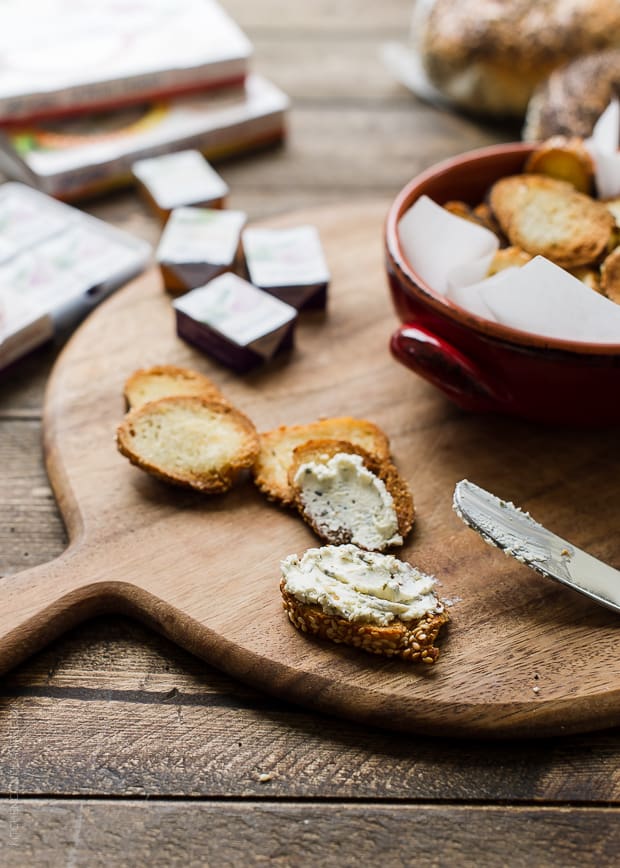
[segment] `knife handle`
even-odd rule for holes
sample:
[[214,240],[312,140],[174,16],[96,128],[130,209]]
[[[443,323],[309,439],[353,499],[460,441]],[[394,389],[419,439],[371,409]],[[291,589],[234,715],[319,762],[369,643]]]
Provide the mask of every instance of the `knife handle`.
[[397,360],[441,390],[459,406],[465,409],[486,412],[501,411],[506,408],[507,398],[486,373],[474,362],[448,342],[421,325],[409,323],[401,326],[392,335],[390,349]]

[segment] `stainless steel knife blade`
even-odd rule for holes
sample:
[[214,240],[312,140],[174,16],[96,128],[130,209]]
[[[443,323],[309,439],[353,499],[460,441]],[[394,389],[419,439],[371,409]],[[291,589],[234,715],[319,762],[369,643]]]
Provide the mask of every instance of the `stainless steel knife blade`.
[[470,527],[481,535],[484,540],[541,574],[570,587],[611,610],[620,613],[620,571],[591,556],[548,530],[512,503],[501,499],[467,480],[462,480],[455,486],[453,507],[458,516]]

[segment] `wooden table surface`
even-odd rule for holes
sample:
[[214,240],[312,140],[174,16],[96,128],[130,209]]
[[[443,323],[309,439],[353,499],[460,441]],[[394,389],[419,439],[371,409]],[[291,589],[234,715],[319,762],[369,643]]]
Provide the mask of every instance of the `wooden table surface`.
[[[117,617],[103,617],[82,625],[3,678],[0,688],[0,828],[3,866],[110,865],[370,864],[404,865],[420,859],[427,865],[557,865],[612,864],[620,846],[620,739],[618,730],[536,742],[480,743],[398,735],[315,714],[264,696],[231,680],[135,622]],[[293,99],[287,146],[219,166],[233,190],[229,205],[246,210],[253,220],[308,205],[393,196],[409,177],[436,160],[473,147],[516,137],[515,128],[485,125],[417,102],[384,71],[378,53],[382,41],[406,35],[411,0],[292,3],[281,0],[225,0],[224,4],[248,33],[256,46],[255,67],[281,85]],[[0,387],[0,573],[9,574],[54,558],[67,540],[43,467],[40,437],[44,389],[58,346],[35,352]],[[87,204],[89,212],[156,242],[159,227],[132,191]]]

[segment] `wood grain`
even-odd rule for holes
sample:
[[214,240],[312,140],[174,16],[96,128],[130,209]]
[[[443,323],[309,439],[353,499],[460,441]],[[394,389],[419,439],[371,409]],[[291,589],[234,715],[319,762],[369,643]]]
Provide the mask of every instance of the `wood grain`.
[[297,4],[283,3],[279,0],[266,0],[259,6],[247,3],[247,0],[224,0],[223,5],[232,16],[245,28],[250,29],[256,39],[263,33],[286,33],[289,38],[296,33],[303,34],[321,33],[329,38],[335,33],[344,33],[349,36],[372,35],[376,38],[386,33],[406,36],[410,13],[410,4],[399,0],[386,0],[380,9],[364,0],[342,0],[337,4],[332,4],[327,0],[316,0],[308,9]]
[[[14,866],[157,864],[230,864],[242,845],[240,863],[309,864],[312,852],[322,864],[344,864],[349,851],[341,843],[353,834],[368,853],[373,840],[386,845],[368,861],[402,865],[421,857],[430,864],[438,833],[455,865],[598,865],[615,863],[617,812],[605,810],[605,803],[619,802],[619,730],[546,740],[491,743],[396,734],[300,709],[240,684],[142,625],[119,616],[104,616],[75,628],[3,678],[0,718],[0,788],[9,798],[0,803],[3,865]],[[222,0],[256,44],[255,70],[269,75],[294,98],[287,147],[218,165],[232,189],[230,204],[258,218],[308,206],[359,203],[371,192],[389,199],[416,168],[468,147],[518,138],[519,129],[487,126],[424,106],[387,75],[377,58],[381,40],[405,38],[412,0],[295,4],[281,0]],[[0,380],[0,557],[3,572],[13,572],[61,553],[67,538],[54,501],[39,493],[49,489],[37,442],[43,392],[55,351],[42,349]],[[154,242],[160,227],[130,190],[83,204],[89,211]],[[565,531],[574,535],[582,507],[578,500],[565,518]],[[439,800],[443,823],[429,822],[427,799]],[[272,780],[262,785],[251,776],[264,767],[276,772]],[[403,811],[388,804],[400,793],[414,805]],[[493,813],[475,804],[478,800],[501,802]],[[346,168],[351,158],[360,169],[356,182]],[[278,801],[256,815],[256,802]],[[571,802],[564,811],[543,803]],[[470,812],[453,802],[475,802]],[[131,690],[131,701],[121,701],[122,692]],[[384,807],[395,820],[387,827]],[[62,799],[32,798],[59,793]],[[345,173],[342,185],[334,163]]]
[[[0,522],[0,575],[31,567],[35,564],[51,560],[60,553],[66,545],[67,540],[47,478],[40,448],[41,434],[41,425],[38,419],[26,416],[5,421],[3,425],[1,456],[3,471],[0,475],[0,499],[9,520]],[[37,461],[28,461],[29,456],[37,456]]]
[[[84,625],[3,679],[0,695],[0,791],[23,799],[55,793],[66,796],[129,795],[165,798],[272,798],[436,802],[589,803],[608,804],[620,802],[620,748],[617,731],[559,739],[500,743],[401,736],[324,715],[317,715],[260,693],[205,665],[139,624],[123,618],[99,618]],[[262,784],[260,774],[273,776]]]
[[[585,855],[590,864],[615,865],[620,839],[617,811],[610,809],[544,809],[493,807],[339,805],[336,813],[333,806],[309,803],[285,805],[274,802],[241,805],[236,803],[161,803],[76,801],[72,803],[50,800],[17,803],[6,800],[0,802],[0,832],[3,838],[3,864],[7,866],[107,866],[111,864],[162,866],[246,865],[307,866],[351,866],[378,863],[389,868],[411,864],[412,853],[422,854],[428,866],[471,866],[509,864],[514,868],[557,866],[581,868]],[[37,842],[45,839],[45,855]],[[506,842],[511,841],[507,864]]]
[[[618,720],[620,681],[615,663],[616,619],[576,595],[554,586],[487,548],[450,513],[453,482],[465,475],[526,506],[560,533],[612,562],[619,557],[618,542],[607,530],[616,496],[609,481],[618,458],[613,434],[592,439],[583,433],[550,431],[511,422],[463,416],[429,387],[392,362],[385,343],[395,321],[386,296],[381,255],[381,228],[385,203],[367,204],[362,210],[354,206],[297,215],[283,222],[316,222],[324,239],[334,278],[329,315],[307,317],[294,355],[242,380],[210,363],[175,338],[169,304],[151,273],[102,306],[75,335],[55,367],[46,403],[46,446],[49,472],[73,545],[55,564],[13,577],[4,584],[7,602],[1,623],[0,658],[5,668],[46,638],[98,609],[116,609],[138,615],[176,641],[230,673],[266,690],[321,709],[393,728],[473,735],[543,734],[610,725]],[[192,364],[212,375],[261,429],[342,413],[372,418],[390,435],[400,467],[413,486],[420,520],[405,555],[441,578],[444,596],[458,600],[440,664],[431,673],[310,641],[296,633],[283,619],[277,588],[279,558],[314,543],[309,530],[292,516],[268,505],[248,483],[220,499],[203,499],[167,488],[127,465],[114,450],[111,434],[122,412],[121,383],[134,368],[159,361]],[[574,526],[575,502],[580,505],[579,533]]]

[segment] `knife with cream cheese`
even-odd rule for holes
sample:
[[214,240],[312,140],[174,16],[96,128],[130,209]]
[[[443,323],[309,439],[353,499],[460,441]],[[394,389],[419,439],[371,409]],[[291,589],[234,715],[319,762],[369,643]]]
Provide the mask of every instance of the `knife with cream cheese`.
[[455,487],[453,503],[454,510],[461,520],[480,534],[483,540],[543,575],[567,586],[611,610],[620,613],[620,571],[600,561],[547,529],[522,510],[509,501],[503,500],[467,480],[461,480]]

